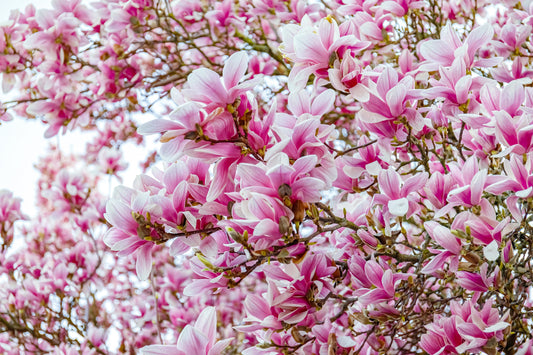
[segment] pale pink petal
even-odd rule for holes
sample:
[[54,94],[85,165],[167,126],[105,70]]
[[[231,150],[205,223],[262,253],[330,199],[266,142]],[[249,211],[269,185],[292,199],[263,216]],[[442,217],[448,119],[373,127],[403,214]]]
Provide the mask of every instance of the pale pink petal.
[[488,333],[496,332],[499,331],[503,330],[512,325],[506,322],[499,322],[497,323],[484,329],[483,332]]
[[307,60],[314,64],[320,63],[321,64],[326,64],[329,59],[329,53],[317,39],[318,39],[316,35],[311,33],[299,33],[294,38],[294,50],[297,57],[301,60]]
[[187,325],[180,334],[177,344],[177,348],[185,353],[189,355],[204,355],[207,353],[207,349],[209,340],[201,331],[189,325]]
[[471,202],[473,205],[477,205],[480,203],[481,199],[488,173],[486,169],[485,169],[477,173],[476,173],[476,174],[472,180],[470,185],[471,187]]
[[246,72],[248,68],[248,54],[244,51],[240,51],[242,52],[237,52],[231,55],[225,64],[223,71],[223,78],[226,89],[230,89],[237,85]]
[[311,114],[313,115],[320,116],[332,110],[336,97],[335,93],[332,89],[328,89],[323,92],[314,99],[311,108]]
[[407,92],[407,88],[400,84],[389,90],[386,94],[386,100],[389,107],[391,113],[393,117],[398,117],[402,114],[405,109],[404,106],[404,102]]
[[137,133],[142,135],[146,135],[165,132],[171,130],[176,130],[183,129],[183,126],[177,122],[164,119],[155,119],[144,124],[138,127]]
[[208,202],[213,201],[220,196],[224,190],[226,186],[229,181],[229,169],[235,162],[235,158],[224,158],[218,162],[216,166],[212,184],[211,185],[208,193],[206,199]]
[[189,75],[187,81],[190,87],[190,88],[183,91],[187,96],[193,100],[199,101],[205,103],[227,103],[227,92],[221,82],[219,75],[207,68],[199,68]]
[[525,100],[525,95],[523,85],[515,81],[509,84],[503,88],[500,101],[501,107],[504,110],[512,116],[514,116],[519,108]]
[[176,346],[172,345],[150,345],[144,347],[140,349],[140,355],[185,355],[185,353],[177,349]]
[[194,326],[198,330],[199,330],[208,338],[209,342],[208,346],[210,347],[214,342],[216,338],[216,332],[217,318],[216,311],[215,307],[206,307],[200,314],[197,319]]
[[377,91],[382,99],[385,99],[388,91],[395,87],[398,82],[398,73],[393,69],[387,66],[384,71],[383,71],[378,79],[377,84]]
[[264,298],[258,295],[254,294],[248,294],[244,302],[244,307],[248,315],[250,315],[260,320],[264,319],[270,315],[270,307]]
[[420,53],[425,59],[442,64],[449,65],[453,62],[454,58],[454,52],[447,43],[442,40],[430,40],[432,41],[423,42],[420,46]]
[[494,32],[492,25],[487,23],[482,26],[475,28],[468,36],[465,43],[468,45],[468,55],[470,60],[473,60],[474,53],[481,47],[489,42],[493,38]]
[[222,340],[216,342],[212,348],[209,351],[207,355],[219,355],[223,354],[224,349],[230,344],[233,339],[234,338],[230,338]]
[[147,242],[146,245],[142,246],[139,250],[137,254],[136,271],[138,276],[140,280],[144,280],[148,279],[151,271],[152,265],[152,250],[153,244]]

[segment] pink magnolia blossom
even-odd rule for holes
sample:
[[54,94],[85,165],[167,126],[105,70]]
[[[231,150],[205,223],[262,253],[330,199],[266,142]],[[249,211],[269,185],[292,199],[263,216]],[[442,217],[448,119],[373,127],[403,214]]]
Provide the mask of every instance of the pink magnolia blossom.
[[187,79],[188,85],[187,89],[183,90],[183,94],[192,101],[205,104],[205,109],[208,113],[218,107],[225,108],[227,104],[231,104],[241,95],[254,87],[257,83],[259,78],[249,80],[239,84],[239,82],[243,79],[248,68],[248,55],[244,52],[237,52],[228,58],[225,64],[222,77],[210,69],[202,68],[195,70]]
[[232,338],[216,341],[217,331],[217,317],[215,307],[206,307],[199,315],[193,326],[189,324],[181,331],[176,345],[151,345],[143,347],[140,351],[144,355],[184,355],[188,354],[207,355],[219,355],[229,344],[232,340]]
[[436,256],[431,259],[429,263],[426,264],[422,270],[423,273],[433,274],[437,271],[442,269],[445,262],[449,260],[450,266],[450,270],[454,272],[457,271],[462,251],[462,241],[454,235],[450,230],[433,221],[429,221],[424,224],[425,229],[433,240],[446,250],[430,249]]
[[410,76],[406,76],[400,79],[397,72],[391,68],[385,67],[379,75],[376,83],[369,83],[370,89],[370,95],[367,101],[362,103],[363,109],[357,114],[362,121],[370,123],[378,123],[384,121],[393,120],[403,116],[414,123],[417,128],[419,124],[415,121],[419,120],[417,111],[409,104],[410,100],[419,97],[419,93],[414,89],[414,79]]
[[136,269],[138,277],[142,280],[147,279],[152,269],[152,249],[154,245],[152,238],[155,240],[159,239],[157,232],[151,228],[147,230],[141,221],[135,218],[136,215],[148,219],[148,214],[155,217],[161,214],[160,207],[155,204],[151,204],[148,192],[142,193],[138,193],[134,190],[122,186],[116,188],[112,199],[107,202],[105,217],[113,226],[104,236],[104,241],[112,250],[117,251],[119,256],[135,255],[136,261]]
[[491,66],[497,63],[492,59],[485,60],[481,59],[475,62],[475,55],[477,51],[491,40],[494,34],[493,28],[488,24],[475,28],[468,36],[464,42],[462,42],[456,32],[450,24],[447,24],[441,31],[439,40],[432,40],[422,43],[420,47],[420,54],[428,61],[434,64],[431,68],[436,68],[440,65],[445,66],[451,66],[456,58],[461,58],[465,63],[468,68],[475,66]]
[[457,281],[460,286],[470,291],[483,292],[487,292],[490,288],[495,286],[495,282],[499,276],[499,270],[498,266],[491,276],[487,275],[488,270],[488,264],[484,263],[480,268],[479,274],[466,271],[458,271],[456,275],[457,275]]
[[428,177],[426,173],[422,173],[417,176],[414,176],[403,182],[400,175],[394,169],[390,168],[380,172],[378,176],[378,180],[380,184],[381,193],[374,196],[374,202],[383,206],[385,213],[391,216],[406,216],[407,218],[417,211],[418,208],[416,192],[424,186]]

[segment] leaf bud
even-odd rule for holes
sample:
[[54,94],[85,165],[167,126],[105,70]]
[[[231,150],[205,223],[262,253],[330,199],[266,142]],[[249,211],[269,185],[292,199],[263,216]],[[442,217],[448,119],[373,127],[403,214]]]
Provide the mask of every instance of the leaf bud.
[[236,242],[240,244],[244,244],[245,242],[243,236],[232,228],[231,227],[227,227],[226,230],[227,234]]

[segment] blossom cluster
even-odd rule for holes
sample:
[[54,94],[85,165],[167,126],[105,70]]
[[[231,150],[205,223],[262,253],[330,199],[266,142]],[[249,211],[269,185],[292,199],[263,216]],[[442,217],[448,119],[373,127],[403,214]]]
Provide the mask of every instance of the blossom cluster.
[[[46,138],[73,130],[96,132],[82,153],[74,157],[53,146],[37,166],[41,174],[38,186],[39,217],[18,228],[23,247],[13,246],[13,222],[27,217],[20,210],[20,201],[6,190],[0,190],[0,276],[9,282],[0,292],[0,348],[7,353],[35,353],[248,354],[393,354],[532,353],[533,312],[531,260],[533,256],[533,84],[532,55],[533,3],[509,0],[496,6],[489,1],[333,1],[214,1],[102,0],[92,3],[56,0],[52,9],[14,11],[10,24],[0,27],[0,66],[3,88],[15,98],[2,104],[0,120],[9,121],[14,115],[40,119],[48,125]],[[142,172],[132,184],[120,185],[128,167],[123,155],[128,143],[146,146]]]

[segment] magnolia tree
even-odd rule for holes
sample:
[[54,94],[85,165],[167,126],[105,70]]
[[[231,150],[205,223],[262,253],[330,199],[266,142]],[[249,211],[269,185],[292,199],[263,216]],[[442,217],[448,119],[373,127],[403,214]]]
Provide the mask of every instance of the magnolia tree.
[[[28,8],[11,14],[10,22],[0,27],[0,67],[5,100],[0,113],[4,126],[15,116],[45,122],[47,139],[79,130],[88,136],[83,154],[68,154],[52,144],[38,164],[37,217],[31,219],[20,210],[20,200],[7,190],[0,190],[0,351],[4,354],[291,354],[533,354],[533,69],[533,2],[508,0],[493,6],[490,1],[274,0],[99,0],[53,0],[51,9]],[[144,171],[131,185],[119,185],[128,169],[123,154],[132,145],[143,146],[145,154],[137,157]]]

